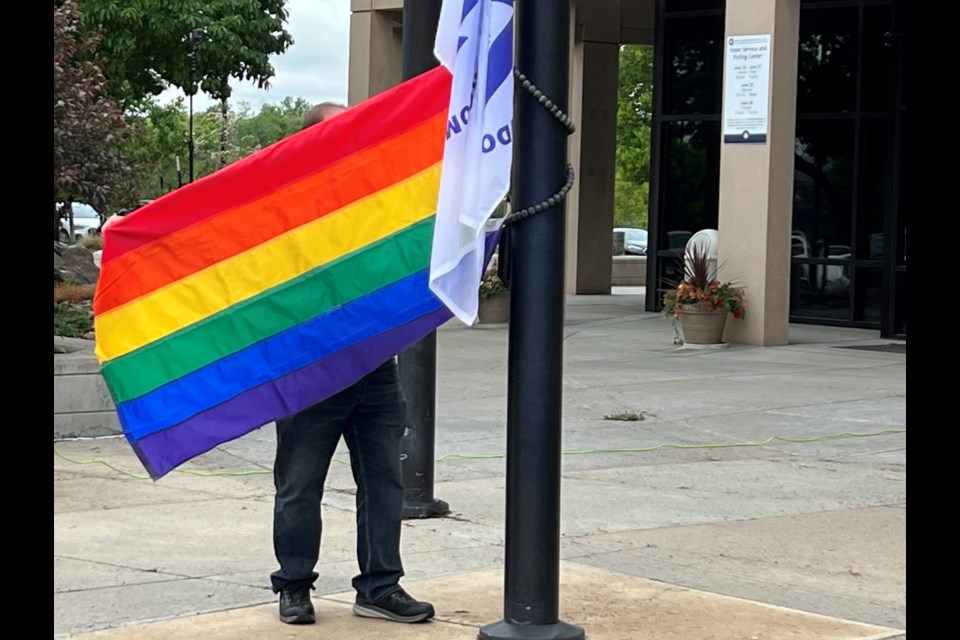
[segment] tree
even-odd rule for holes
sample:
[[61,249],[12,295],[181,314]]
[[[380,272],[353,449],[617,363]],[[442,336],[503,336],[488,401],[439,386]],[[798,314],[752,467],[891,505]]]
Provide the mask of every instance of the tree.
[[[212,106],[194,115],[195,163],[195,177],[200,178],[221,168],[221,158],[225,157],[227,165],[299,131],[305,114],[312,105],[302,98],[285,97],[279,105],[263,104],[259,113],[254,114],[248,104],[242,102],[228,110],[225,123],[219,106]],[[141,107],[126,117],[129,122],[138,124],[143,131],[143,136],[125,147],[124,154],[135,168],[137,189],[141,197],[156,198],[178,186],[177,161],[178,156],[185,172],[188,134],[188,114],[182,97],[173,102],[162,106],[152,99],[145,101]]]
[[[54,6],[54,200],[67,203],[80,200],[87,202],[102,212],[109,202],[129,199],[132,193],[131,170],[122,157],[121,146],[136,136],[136,129],[124,123],[120,106],[108,95],[108,86],[101,62],[96,53],[99,36],[84,29],[82,17],[74,0],[65,0]],[[59,239],[60,210],[54,205],[54,238]]]
[[296,132],[301,128],[304,116],[311,106],[307,101],[302,98],[285,97],[279,105],[263,105],[259,113],[249,118],[239,120],[237,131],[243,146],[251,151],[266,147]]
[[[294,41],[284,27],[288,14],[285,0],[78,0],[91,26],[100,28],[104,35],[100,49],[106,61],[106,72],[111,81],[111,90],[125,107],[132,106],[172,85],[184,89],[189,96],[195,83],[213,98],[219,100],[229,96],[229,78],[254,82],[258,88],[266,88],[275,71],[269,59],[269,55],[283,53]],[[204,35],[196,50],[196,73],[192,75],[189,36],[194,29],[201,29]]]
[[144,131],[143,136],[135,142],[126,146],[125,155],[136,170],[138,192],[142,198],[155,198],[180,185],[177,167],[178,157],[181,164],[181,172],[185,171],[186,155],[186,145],[188,134],[187,111],[182,97],[169,104],[161,105],[152,100],[146,102],[138,112],[127,116],[128,120],[138,122]]
[[619,66],[615,200],[615,226],[648,228],[648,200],[650,172],[652,112],[653,96],[653,47],[624,45],[620,47]]

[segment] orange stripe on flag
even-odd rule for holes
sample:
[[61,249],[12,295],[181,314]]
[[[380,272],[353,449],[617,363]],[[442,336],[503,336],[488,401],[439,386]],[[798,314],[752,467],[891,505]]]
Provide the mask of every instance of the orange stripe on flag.
[[96,314],[101,314],[164,287],[298,227],[336,211],[363,197],[368,197],[418,173],[442,160],[446,113],[439,113],[419,126],[396,137],[357,152],[339,162],[256,200],[226,211],[117,257],[107,272],[102,274],[95,301]]

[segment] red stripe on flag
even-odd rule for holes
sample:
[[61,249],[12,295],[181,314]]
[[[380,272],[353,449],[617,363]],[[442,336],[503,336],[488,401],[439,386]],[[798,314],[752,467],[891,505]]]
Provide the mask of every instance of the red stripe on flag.
[[[451,75],[445,68],[439,66],[363,102],[332,119],[290,136],[248,157],[158,199],[120,220],[106,230],[102,262],[104,266],[122,255],[226,210],[240,206],[334,163],[358,151],[377,144],[421,123],[440,112],[445,112],[449,105]],[[262,171],[264,160],[269,164],[269,171]],[[356,126],[361,120],[366,126]]]

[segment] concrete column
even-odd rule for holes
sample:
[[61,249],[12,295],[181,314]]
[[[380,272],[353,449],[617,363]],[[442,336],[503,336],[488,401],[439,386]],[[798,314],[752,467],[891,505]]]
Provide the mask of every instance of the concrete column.
[[348,100],[350,106],[400,83],[402,79],[402,0],[352,0],[351,7]]
[[791,231],[792,225],[794,153],[799,19],[799,0],[738,0],[726,3],[725,36],[771,34],[770,87],[767,143],[760,144],[721,144],[720,171],[718,258],[721,266],[719,277],[724,280],[735,280],[746,288],[746,314],[743,320],[728,320],[725,338],[728,342],[769,346],[786,344],[788,339]]
[[574,295],[577,291],[577,249],[579,224],[578,220],[579,212],[581,136],[581,110],[583,63],[582,23],[578,24],[577,19],[578,10],[575,2],[570,2],[570,50],[568,105],[568,112],[576,127],[575,132],[569,136],[567,145],[568,159],[574,168],[575,180],[565,202],[566,229],[565,238],[565,293]]
[[578,128],[569,141],[568,152],[576,173],[576,181],[568,197],[567,212],[567,242],[566,281],[568,294],[610,294],[612,259],[612,238],[616,149],[618,74],[620,23],[620,0],[591,0],[588,6],[585,2],[574,3],[571,23],[574,27],[572,35],[570,74],[570,113]]
[[619,45],[611,43],[583,42],[582,99],[579,125],[581,130],[577,233],[576,261],[577,267],[576,294],[609,294],[611,285],[612,255],[612,240],[617,129],[617,104]]

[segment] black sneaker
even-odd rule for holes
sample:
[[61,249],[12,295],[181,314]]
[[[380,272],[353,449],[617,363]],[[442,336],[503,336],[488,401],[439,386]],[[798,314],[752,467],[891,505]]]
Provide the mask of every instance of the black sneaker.
[[279,617],[282,622],[290,624],[312,624],[316,622],[315,610],[311,600],[309,586],[287,590],[281,590],[279,604]]
[[431,618],[436,614],[432,603],[418,601],[405,592],[401,587],[398,590],[375,602],[368,601],[358,595],[353,610],[354,614],[361,617],[376,618],[408,623],[420,622]]

